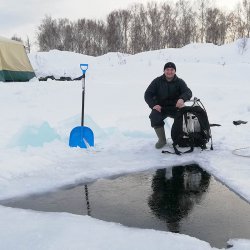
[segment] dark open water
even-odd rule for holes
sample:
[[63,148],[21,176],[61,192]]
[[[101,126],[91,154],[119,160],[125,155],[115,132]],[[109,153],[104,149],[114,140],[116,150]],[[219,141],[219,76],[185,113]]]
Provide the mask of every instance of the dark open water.
[[112,179],[101,179],[93,183],[51,193],[37,196],[33,196],[18,200],[9,201],[3,205],[12,207],[25,208],[42,211],[66,212],[83,215],[89,215],[107,221],[118,222],[124,225],[131,227],[147,228],[186,234],[208,242],[213,246],[221,248],[227,246],[226,242],[231,238],[245,238],[250,239],[250,205],[239,197],[234,193],[196,165],[190,165],[164,169],[159,169],[155,171],[143,172],[119,177]]

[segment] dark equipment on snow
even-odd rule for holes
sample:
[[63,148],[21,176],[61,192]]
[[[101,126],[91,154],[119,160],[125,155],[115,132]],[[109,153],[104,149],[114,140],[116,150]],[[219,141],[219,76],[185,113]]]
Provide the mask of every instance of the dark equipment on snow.
[[247,122],[248,121],[236,120],[238,121],[233,121],[233,124],[237,126],[237,125],[246,124]]
[[92,146],[94,146],[94,135],[92,130],[88,127],[84,126],[84,109],[85,89],[85,74],[88,68],[88,64],[80,64],[80,68],[81,68],[83,74],[82,81],[82,111],[81,122],[81,126],[80,126],[73,128],[70,134],[69,145],[71,147],[75,147],[79,146],[81,148],[86,148]]
[[219,124],[210,124],[210,127],[214,127],[218,126],[218,127],[222,125]]
[[[194,151],[194,147],[200,147],[202,150],[207,149],[206,145],[211,138],[211,145],[210,149],[213,150],[212,136],[207,114],[205,109],[203,105],[199,99],[194,98],[193,102],[194,102],[192,106],[186,106],[178,110],[171,130],[171,137],[173,141],[173,146],[174,150],[177,155],[181,155],[183,153],[189,153]],[[180,147],[190,147],[189,151],[181,152],[177,149],[177,145]],[[163,150],[162,153],[171,153],[171,152]],[[217,125],[221,126],[218,123]]]

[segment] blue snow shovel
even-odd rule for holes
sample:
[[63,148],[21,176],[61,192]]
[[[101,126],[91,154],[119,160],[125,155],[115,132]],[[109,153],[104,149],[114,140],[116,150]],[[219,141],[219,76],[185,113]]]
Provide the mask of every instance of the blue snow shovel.
[[94,135],[92,130],[88,127],[84,126],[84,107],[85,87],[85,74],[88,68],[88,64],[80,64],[80,68],[81,68],[83,74],[82,79],[82,111],[81,122],[81,126],[80,126],[73,128],[70,134],[69,142],[69,146],[71,147],[75,147],[79,146],[81,148],[87,148],[91,146],[94,146]]

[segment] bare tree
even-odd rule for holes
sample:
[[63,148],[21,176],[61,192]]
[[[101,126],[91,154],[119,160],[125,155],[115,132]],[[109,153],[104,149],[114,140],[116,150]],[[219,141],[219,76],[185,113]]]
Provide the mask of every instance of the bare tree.
[[49,16],[45,16],[38,28],[37,41],[41,51],[46,51],[53,49],[72,51],[96,56],[109,52],[137,53],[150,50],[154,50],[169,47],[181,47],[192,42],[210,42],[219,45],[240,38],[245,38],[250,36],[250,0],[241,0],[236,9],[227,14],[222,10],[213,6],[211,0],[198,0],[196,5],[191,4],[188,0],[178,0],[175,4],[166,1],[160,5],[155,2],[151,2],[147,4],[135,4],[128,9],[124,10],[116,10],[109,13],[105,21],[99,20],[82,19],[72,22],[67,19],[53,19]]
[[108,49],[110,51],[118,51],[127,53],[128,52],[129,34],[129,28],[130,24],[131,16],[130,12],[127,10],[118,10],[110,13],[107,18],[106,39],[107,37]]
[[17,35],[13,35],[11,38],[11,40],[18,41],[19,42],[23,42],[20,36],[19,38]]
[[108,50],[107,49],[108,47],[106,37],[105,38],[106,32],[106,27],[104,22],[102,21],[96,21],[95,24],[95,29],[93,30],[95,37],[95,50],[93,54],[95,56],[101,55],[107,53]]
[[77,52],[78,53],[84,53],[84,39],[85,27],[86,19],[79,19],[75,24],[73,27],[73,51]]
[[150,49],[148,41],[148,34],[147,29],[148,23],[147,16],[147,12],[143,5],[141,4],[136,4],[135,6],[134,4],[130,10],[131,12],[131,16],[130,37],[130,53],[134,54],[139,52],[146,51]]
[[108,49],[108,51],[113,52],[119,51],[122,47],[122,32],[121,27],[119,21],[119,12],[115,11],[114,11],[110,13],[107,18],[107,27],[106,34]]
[[162,7],[161,5],[162,19],[162,34],[163,44],[163,48],[168,47],[176,47],[177,44],[177,46],[180,34],[178,25],[178,21],[177,21],[179,14],[178,10],[169,3],[163,3]]
[[227,20],[223,12],[221,11],[217,8],[209,8],[207,12],[206,19],[207,26],[206,27],[206,42],[215,43],[213,44],[220,45],[224,43],[225,43],[226,34],[228,26]]
[[198,31],[196,31],[200,34],[198,36],[199,38],[201,43],[203,43],[205,42],[206,26],[206,21],[207,11],[210,5],[210,0],[198,0],[197,3],[197,21]]
[[62,19],[58,19],[57,23],[58,41],[57,49],[68,51],[72,51],[73,49],[73,23],[68,20],[69,19],[64,18]]
[[29,37],[27,35],[26,43],[25,41],[25,46],[27,53],[30,53],[31,51],[31,45]]
[[242,5],[242,12],[244,16],[245,32],[245,36],[248,37],[250,36],[250,0],[243,0]]
[[182,46],[191,43],[189,42],[194,42],[196,33],[196,27],[195,18],[196,14],[192,9],[188,1],[184,0],[179,0],[176,5],[176,9],[177,8],[179,13],[178,18],[178,25],[180,32],[180,44],[178,45]]
[[120,43],[121,49],[120,47],[120,52],[124,52],[127,53],[129,44],[128,45],[129,39],[129,31],[131,18],[131,14],[130,11],[126,10],[119,10],[117,11],[116,12],[116,17],[118,25],[120,37]]
[[72,24],[72,41],[73,39],[72,45],[73,49],[71,50],[76,52],[95,56],[103,54],[107,52],[106,27],[103,21],[95,21],[87,19],[80,19],[74,24]]
[[161,35],[162,27],[162,13],[158,7],[157,3],[153,2],[147,4],[147,13],[148,19],[147,28],[148,40],[150,49],[153,50],[161,49],[163,47],[162,34]]
[[245,36],[245,25],[244,16],[242,8],[242,4],[241,6],[240,2],[237,6],[236,13],[237,21],[236,25],[237,33],[237,38],[240,38]]
[[60,49],[60,45],[59,32],[57,24],[57,21],[52,19],[50,16],[44,16],[46,17],[42,20],[42,24],[38,27],[38,31],[37,38],[39,46],[41,51],[48,51],[51,49]]

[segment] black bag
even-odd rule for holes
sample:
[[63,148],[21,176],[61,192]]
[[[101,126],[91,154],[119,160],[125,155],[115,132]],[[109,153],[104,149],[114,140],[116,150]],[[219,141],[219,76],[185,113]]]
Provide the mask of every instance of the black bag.
[[[213,149],[212,144],[212,136],[207,114],[204,107],[200,101],[195,97],[193,106],[186,106],[178,110],[172,126],[171,133],[171,137],[173,141],[173,147],[176,154],[180,155],[181,153],[176,147],[177,145],[180,147],[191,147],[188,151],[182,153],[187,153],[188,153],[193,151],[194,147],[199,147],[203,150],[207,148],[206,144],[207,144],[211,138],[211,150]],[[167,151],[161,151],[164,153],[171,153]]]

